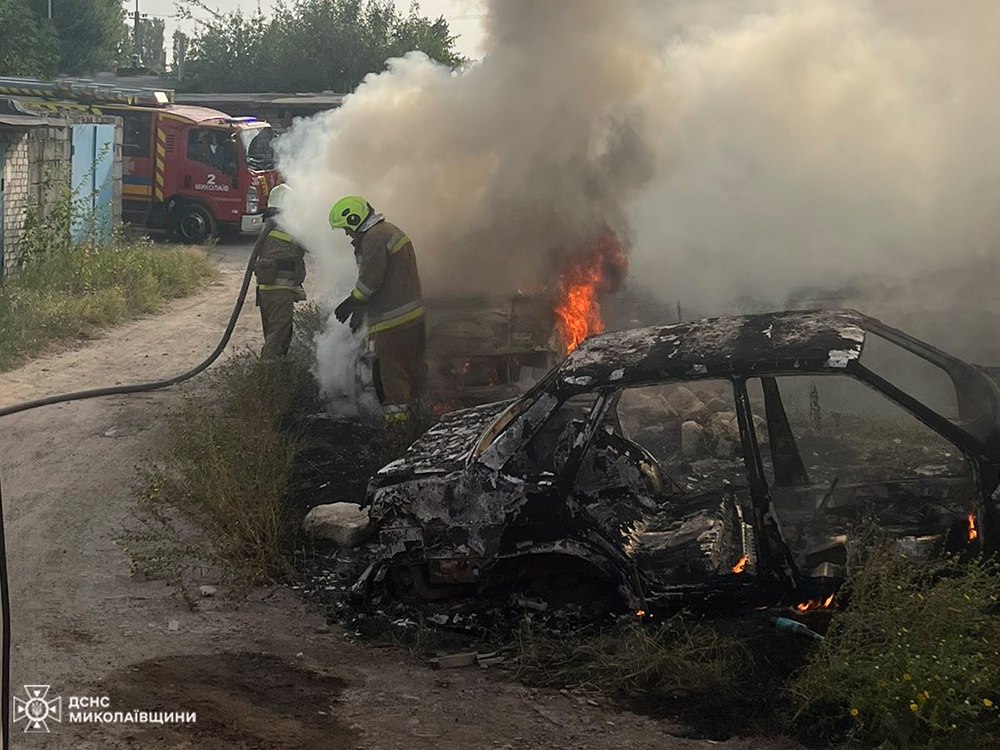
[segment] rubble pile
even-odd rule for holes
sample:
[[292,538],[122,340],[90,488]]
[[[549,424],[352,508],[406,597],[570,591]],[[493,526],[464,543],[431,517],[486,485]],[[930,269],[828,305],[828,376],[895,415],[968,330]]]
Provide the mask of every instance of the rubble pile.
[[313,603],[323,608],[329,621],[340,625],[358,637],[410,640],[426,629],[434,630],[439,638],[456,645],[508,643],[525,627],[557,639],[582,637],[620,621],[622,616],[598,607],[588,610],[577,604],[553,604],[539,595],[515,594],[456,598],[433,602],[409,601],[386,597],[371,601],[360,601],[351,595],[351,586],[371,561],[370,549],[363,546],[355,549],[328,549],[303,555],[298,567],[304,572],[303,583],[295,587]]
[[[738,419],[731,400],[708,388],[694,389],[683,386],[669,386],[633,392],[622,404],[620,411],[622,426],[625,434],[650,451],[661,461],[679,457],[689,461],[706,458],[731,459],[741,455]],[[767,424],[760,416],[755,416],[754,421],[757,437],[764,445],[767,441]]]

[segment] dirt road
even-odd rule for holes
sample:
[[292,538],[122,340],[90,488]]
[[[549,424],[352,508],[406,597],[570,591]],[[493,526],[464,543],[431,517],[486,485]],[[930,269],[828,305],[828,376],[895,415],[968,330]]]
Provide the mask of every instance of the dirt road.
[[[0,420],[0,461],[6,514],[14,641],[12,680],[17,696],[27,698],[22,685],[50,685],[46,700],[62,697],[60,722],[50,702],[46,733],[23,733],[26,721],[15,723],[14,748],[256,748],[271,750],[307,748],[590,748],[761,748],[757,740],[711,744],[677,737],[681,729],[552,691],[530,691],[498,674],[473,670],[433,672],[398,650],[378,650],[352,643],[341,630],[327,628],[320,614],[309,612],[294,593],[281,589],[261,591],[238,603],[221,596],[204,600],[196,613],[188,610],[163,583],[134,581],[115,537],[133,507],[131,491],[136,465],[156,453],[163,440],[165,417],[197,382],[148,395],[92,400],[37,410]],[[220,282],[197,296],[174,303],[167,312],[123,326],[80,348],[35,360],[17,371],[0,375],[0,406],[67,390],[152,378],[185,369],[213,348],[229,313],[249,248],[231,245],[214,251],[223,273]],[[197,712],[197,722],[188,724],[71,723],[71,699],[108,697],[87,712]],[[258,319],[250,301],[235,335],[235,345],[259,345]]]

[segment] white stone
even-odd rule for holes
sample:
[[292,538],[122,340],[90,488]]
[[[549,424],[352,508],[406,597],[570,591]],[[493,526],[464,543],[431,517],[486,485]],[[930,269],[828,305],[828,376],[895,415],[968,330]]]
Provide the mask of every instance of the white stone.
[[342,547],[353,548],[364,542],[368,536],[369,524],[368,511],[353,503],[335,503],[314,507],[304,518],[303,527],[306,534],[314,538],[329,540]]
[[731,410],[731,405],[721,398],[717,396],[711,398],[705,402],[705,407],[710,414],[714,414]]
[[731,411],[724,411],[712,415],[707,422],[708,429],[714,437],[716,441],[724,441],[739,442],[740,438],[739,433],[738,419],[736,413]]
[[694,421],[685,421],[681,427],[681,442],[682,452],[685,457],[690,458],[698,456],[703,452],[704,440],[704,429],[701,425]]
[[687,418],[704,413],[705,405],[691,390],[683,386],[678,386],[667,398],[667,402],[676,414]]

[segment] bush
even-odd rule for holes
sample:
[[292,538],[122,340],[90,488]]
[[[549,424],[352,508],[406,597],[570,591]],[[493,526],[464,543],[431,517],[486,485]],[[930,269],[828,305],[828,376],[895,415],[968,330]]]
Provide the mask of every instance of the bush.
[[834,615],[827,637],[805,669],[791,685],[800,700],[802,723],[822,723],[828,728],[838,723],[852,725],[851,735],[867,745],[903,750],[913,748],[983,750],[1000,746],[1000,620],[996,614],[1000,589],[1000,571],[995,563],[980,560],[964,563],[950,558],[927,566],[902,557],[894,543],[870,528],[849,563],[848,581],[840,597],[850,602],[845,611]]
[[189,248],[160,249],[148,241],[116,241],[103,246],[58,246],[36,256],[0,287],[0,370],[9,369],[53,344],[91,338],[102,329],[139,315],[157,311],[170,299],[192,294],[216,275],[214,265],[201,251]]

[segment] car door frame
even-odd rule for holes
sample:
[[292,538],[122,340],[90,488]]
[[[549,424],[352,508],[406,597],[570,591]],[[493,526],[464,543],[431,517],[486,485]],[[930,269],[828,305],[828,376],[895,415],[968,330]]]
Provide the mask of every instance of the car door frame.
[[[752,580],[764,591],[791,591],[799,587],[799,579],[795,572],[791,554],[782,537],[775,518],[754,428],[746,386],[747,376],[732,375],[727,377],[695,378],[665,378],[661,381],[637,383],[619,382],[612,385],[598,385],[591,388],[545,391],[517,418],[512,421],[504,432],[520,432],[516,440],[502,441],[502,435],[478,459],[499,471],[530,441],[551,415],[573,396],[593,393],[599,396],[587,418],[583,433],[584,440],[577,439],[558,475],[553,478],[555,497],[567,499],[576,480],[584,457],[607,414],[607,409],[616,403],[621,393],[627,389],[674,384],[682,385],[704,380],[725,380],[732,389],[737,416],[752,514],[757,556]],[[525,479],[533,485],[542,486],[541,476]],[[489,455],[499,444],[503,446],[502,461],[497,454]],[[607,539],[609,549],[614,547],[613,540]],[[535,408],[544,401],[545,409]]]

